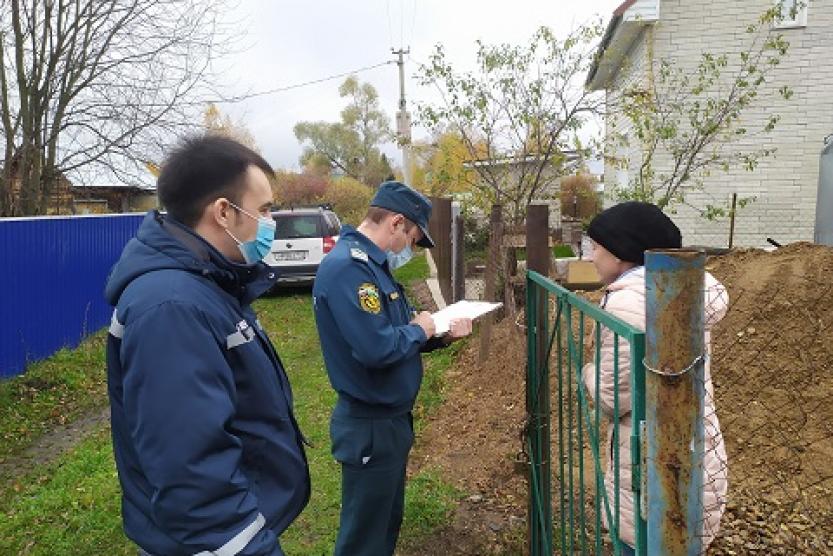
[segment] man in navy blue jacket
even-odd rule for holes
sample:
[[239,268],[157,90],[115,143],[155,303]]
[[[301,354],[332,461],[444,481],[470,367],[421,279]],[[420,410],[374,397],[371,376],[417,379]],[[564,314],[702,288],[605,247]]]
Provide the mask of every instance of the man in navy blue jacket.
[[167,159],[158,178],[158,195],[168,214],[151,211],[113,269],[106,286],[106,297],[115,308],[109,331],[107,351],[108,382],[115,459],[123,493],[122,506],[125,534],[141,547],[140,553],[159,556],[200,555],[246,556],[283,554],[278,537],[305,507],[311,490],[302,434],[294,417],[291,389],[281,361],[249,304],[273,285],[276,273],[261,261],[273,240],[271,168],[257,153],[232,140],[214,136],[186,139]]
[[470,319],[455,319],[447,336],[434,337],[435,325],[429,312],[415,313],[406,298],[402,286],[395,281],[392,271],[410,258],[413,246],[433,247],[433,242],[427,230],[431,211],[430,201],[415,190],[402,183],[391,181],[380,185],[363,222],[356,229],[345,225],[335,248],[322,260],[313,289],[315,312],[324,358],[331,384],[338,393],[338,400],[331,419],[332,452],[342,469],[342,502],[340,526],[335,551],[336,556],[380,556],[393,554],[403,515],[405,476],[408,455],[414,439],[411,412],[424,374],[420,353],[446,346],[451,341],[470,334],[472,324]]

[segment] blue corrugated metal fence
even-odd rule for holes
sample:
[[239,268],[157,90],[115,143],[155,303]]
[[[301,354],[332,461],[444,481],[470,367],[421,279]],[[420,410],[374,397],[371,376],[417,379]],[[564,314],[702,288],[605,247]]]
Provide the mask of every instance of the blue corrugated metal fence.
[[134,236],[144,214],[24,218],[0,219],[0,377],[7,377],[24,372],[27,363],[46,357],[65,346],[74,347],[89,333],[97,330],[109,322],[112,311],[103,296],[106,277],[128,240]]

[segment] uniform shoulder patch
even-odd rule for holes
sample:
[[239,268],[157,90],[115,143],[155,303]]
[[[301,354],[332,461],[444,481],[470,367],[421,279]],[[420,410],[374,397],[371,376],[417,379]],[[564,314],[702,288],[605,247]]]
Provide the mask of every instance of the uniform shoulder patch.
[[372,314],[379,314],[381,310],[381,304],[378,287],[371,283],[362,283],[359,287],[357,292],[360,306],[362,310]]
[[368,257],[367,253],[363,250],[358,248],[350,248],[350,254],[353,259],[359,260],[363,262],[368,262]]

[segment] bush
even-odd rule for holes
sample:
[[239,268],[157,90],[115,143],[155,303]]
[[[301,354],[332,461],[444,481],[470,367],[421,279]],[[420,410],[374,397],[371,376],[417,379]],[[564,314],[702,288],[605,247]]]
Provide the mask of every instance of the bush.
[[365,215],[370,202],[375,191],[371,188],[354,179],[347,177],[342,177],[331,180],[321,199],[324,202],[330,204],[343,223],[356,226],[361,222]]
[[299,173],[280,171],[275,173],[275,183],[273,190],[276,203],[283,208],[287,208],[295,206],[316,205],[329,186],[327,179],[323,177],[309,173]]
[[355,226],[359,224],[364,216],[375,191],[371,188],[354,179],[348,177],[332,178],[309,172],[299,173],[280,171],[276,173],[275,184],[273,188],[276,204],[282,208],[330,204],[342,222]]
[[485,252],[488,247],[490,232],[488,219],[481,214],[478,210],[463,205],[462,210],[464,237],[464,248],[466,253]]
[[587,221],[597,214],[600,210],[601,204],[599,196],[595,188],[596,178],[586,174],[576,174],[562,179],[560,186],[560,200],[562,216],[571,216]]

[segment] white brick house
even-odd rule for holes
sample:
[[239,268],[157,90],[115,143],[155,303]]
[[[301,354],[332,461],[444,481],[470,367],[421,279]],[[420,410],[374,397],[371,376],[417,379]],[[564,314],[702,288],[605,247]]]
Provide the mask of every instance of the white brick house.
[[[782,118],[772,133],[745,138],[739,145],[748,150],[775,146],[777,153],[763,160],[754,172],[734,167],[727,173],[717,170],[706,178],[706,193],[690,192],[686,200],[696,207],[729,199],[735,191],[742,197],[756,196],[758,200],[738,212],[735,231],[735,245],[765,247],[767,236],[783,243],[813,239],[819,168],[819,157],[825,137],[833,132],[833,0],[807,0],[794,21],[780,25],[780,31],[790,43],[789,53],[773,74],[753,106],[747,109],[741,124],[751,129],[763,127],[769,114],[779,114]],[[735,56],[750,43],[745,28],[773,5],[774,0],[734,0],[727,2],[712,0],[626,0],[614,12],[601,47],[601,56],[588,77],[587,87],[592,90],[605,90],[609,106],[614,104],[618,96],[644,84],[661,59],[673,59],[677,67],[695,68],[703,52]],[[680,207],[673,218],[680,227],[686,244],[725,246],[728,240],[729,221],[710,222],[704,219],[693,208]],[[605,168],[606,185],[627,184],[634,172],[640,148],[631,141],[630,154],[608,141],[608,152],[618,157],[627,156],[633,162],[628,170],[609,165]],[[628,135],[627,122],[621,115],[611,114],[607,131],[615,130]],[[776,91],[783,84],[795,90],[792,100],[784,100]],[[659,174],[663,159],[660,155],[654,166]]]

